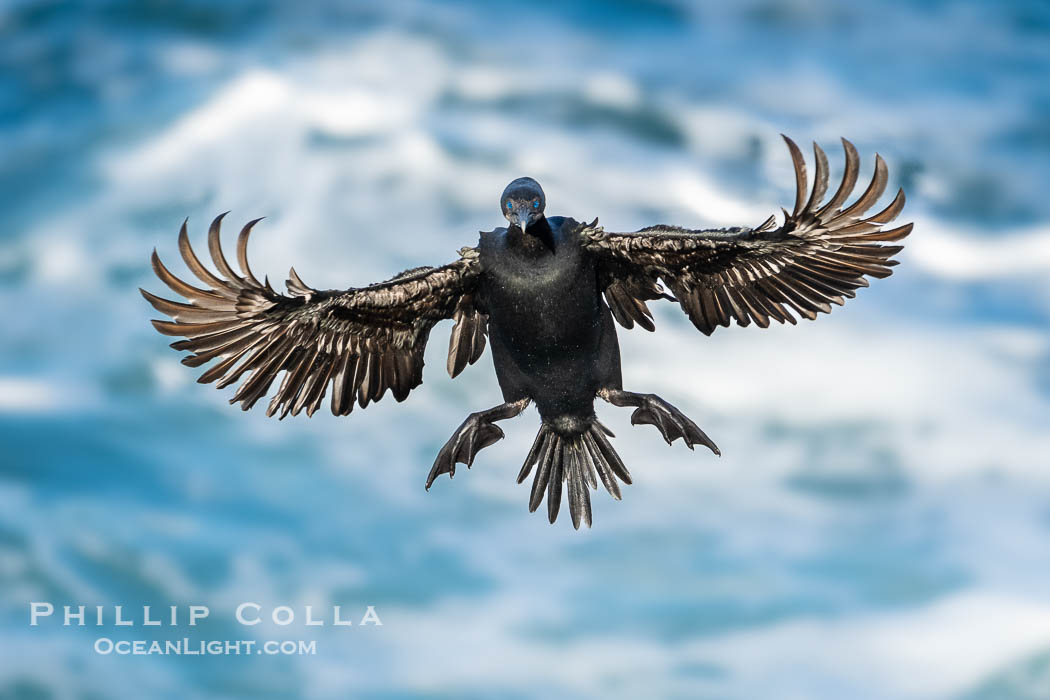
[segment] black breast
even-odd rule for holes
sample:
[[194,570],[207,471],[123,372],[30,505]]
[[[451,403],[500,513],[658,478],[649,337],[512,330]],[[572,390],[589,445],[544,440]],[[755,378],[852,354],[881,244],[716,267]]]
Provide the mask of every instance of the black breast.
[[513,230],[500,229],[481,235],[480,258],[483,271],[482,301],[489,313],[490,333],[499,334],[513,353],[543,358],[563,352],[578,351],[596,343],[600,334],[600,311],[596,272],[593,262],[583,249],[576,234],[578,224],[574,220],[550,217],[550,240]]

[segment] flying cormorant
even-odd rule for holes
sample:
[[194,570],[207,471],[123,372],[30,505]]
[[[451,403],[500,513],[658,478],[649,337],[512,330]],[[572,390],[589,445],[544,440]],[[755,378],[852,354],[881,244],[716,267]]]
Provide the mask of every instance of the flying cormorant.
[[332,413],[342,416],[381,398],[388,389],[399,403],[422,381],[423,351],[433,325],[444,319],[453,319],[447,366],[452,378],[481,357],[488,337],[504,404],[469,415],[441,449],[425,482],[428,489],[439,474],[454,475],[456,462],[471,465],[479,451],[505,436],[495,422],[517,416],[534,401],[543,422],[517,479],[520,484],[534,471],[529,507],[534,512],[546,496],[549,521],[556,521],[564,482],[573,525],[591,524],[590,490],[600,481],[614,498],[620,499],[618,480],[630,485],[632,477],[608,440],[613,434],[596,419],[593,406],[596,396],[617,406],[634,407],[631,423],[655,425],[669,445],[680,437],[687,446],[702,445],[719,454],[718,448],[694,422],[659,396],[623,390],[615,324],[655,330],[646,302],[661,299],[677,302],[700,332],[709,335],[719,326],[796,322],[796,316],[812,320],[868,284],[865,277],[889,277],[900,242],[912,229],[912,224],[886,229],[905,204],[903,190],[879,214],[865,216],[887,187],[887,168],[877,155],[873,180],[857,201],[845,205],[857,181],[859,159],[855,147],[843,138],[846,162],[843,181],[827,202],[828,158],[815,143],[815,184],[808,190],[805,160],[795,143],[784,136],[793,161],[797,189],[794,208],[778,228],[772,216],[758,227],[702,230],[656,225],[631,233],[607,233],[596,223],[545,215],[546,199],[537,181],[522,177],[507,185],[499,204],[510,226],[481,233],[478,246],[461,248],[459,259],[443,266],[414,268],[384,282],[342,291],[312,289],[291,269],[285,296],[257,279],[249,267],[245,248],[255,220],[244,226],[237,241],[238,274],[225,259],[220,246],[220,215],[211,223],[207,245],[220,277],[203,266],[191,249],[184,222],[177,242],[186,265],[207,287],[192,286],[172,275],[153,251],[152,266],[161,280],[190,303],[172,302],[141,290],[147,301],[174,321],[152,321],[161,334],[185,337],[171,347],[193,352],[181,361],[192,368],[216,361],[197,381],[227,387],[247,375],[230,401],[250,409],[283,375],[266,415],[314,414],[330,389]]

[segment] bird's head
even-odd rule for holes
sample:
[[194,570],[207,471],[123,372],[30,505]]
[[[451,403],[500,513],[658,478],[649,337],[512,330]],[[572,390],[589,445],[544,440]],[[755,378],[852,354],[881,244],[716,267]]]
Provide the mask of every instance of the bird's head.
[[532,224],[538,220],[542,219],[545,206],[545,196],[542,189],[537,181],[529,177],[521,177],[511,182],[502,193],[500,201],[501,210],[506,219],[513,225],[524,231]]

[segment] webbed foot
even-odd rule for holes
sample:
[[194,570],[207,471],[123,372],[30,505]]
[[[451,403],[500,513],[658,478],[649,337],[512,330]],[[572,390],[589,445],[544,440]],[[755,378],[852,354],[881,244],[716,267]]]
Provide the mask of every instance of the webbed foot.
[[641,394],[615,389],[602,389],[597,394],[615,406],[632,406],[637,407],[631,417],[632,424],[651,424],[658,428],[666,442],[670,445],[675,440],[681,438],[691,450],[698,444],[707,447],[715,454],[720,456],[720,451],[713,441],[690,419],[674,406],[654,394]]
[[428,491],[435,479],[443,473],[448,473],[450,477],[454,476],[456,463],[463,463],[470,467],[479,451],[497,442],[504,437],[504,432],[493,422],[518,416],[531,403],[527,398],[516,402],[502,404],[491,409],[470,414],[440,450],[427,477],[425,487]]

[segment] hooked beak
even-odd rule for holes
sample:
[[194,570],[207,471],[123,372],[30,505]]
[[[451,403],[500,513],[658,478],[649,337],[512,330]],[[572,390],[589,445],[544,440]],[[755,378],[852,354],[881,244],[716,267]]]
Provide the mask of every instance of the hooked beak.
[[523,233],[526,231],[529,219],[529,214],[527,210],[523,209],[518,209],[514,212],[516,219],[515,224],[520,228]]

